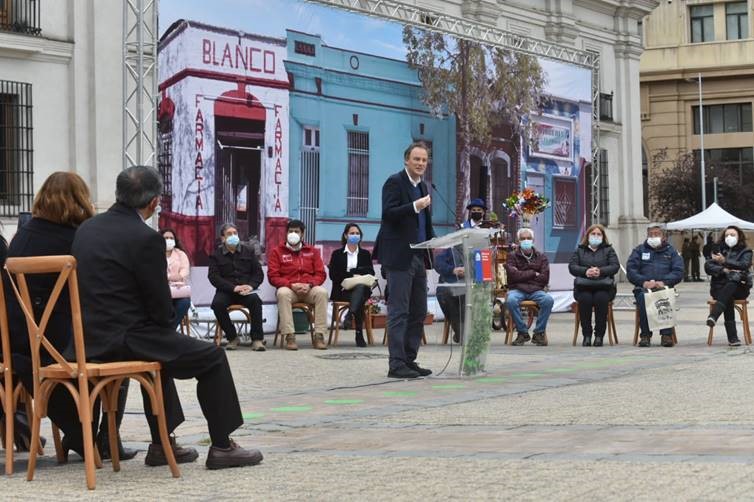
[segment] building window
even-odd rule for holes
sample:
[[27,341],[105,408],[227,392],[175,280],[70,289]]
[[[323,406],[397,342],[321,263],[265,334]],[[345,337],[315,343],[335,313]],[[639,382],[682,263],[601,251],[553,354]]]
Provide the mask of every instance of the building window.
[[746,1],[741,1],[737,2],[731,2],[726,4],[726,24],[727,40],[733,40],[744,39],[748,38],[748,18],[747,11],[748,9]]
[[691,39],[692,43],[710,42],[714,40],[714,26],[713,5],[699,5],[690,7],[691,29]]
[[347,134],[348,175],[347,214],[351,216],[366,216],[368,211],[369,154],[369,133],[350,131]]
[[608,151],[605,149],[600,149],[599,160],[599,222],[604,226],[608,226],[610,221],[609,202],[609,178]]
[[31,84],[11,81],[0,81],[0,217],[16,216],[21,211],[30,211],[33,197],[32,88]]
[[[734,103],[732,104],[710,105],[703,106],[704,134],[713,134],[743,132],[752,132],[752,103]],[[693,122],[693,130],[695,135],[698,135],[700,130],[699,123],[699,106],[692,106]]]
[[319,128],[311,127],[304,127],[303,132],[303,146],[309,149],[314,149],[318,150],[320,146],[320,132]]
[[40,8],[41,0],[0,0],[0,30],[33,35],[38,35],[41,33],[40,14]]
[[576,228],[577,224],[577,182],[575,177],[553,176],[553,189],[555,202],[553,211],[554,219],[554,227],[559,229],[572,228]]
[[[739,183],[743,184],[749,181],[754,171],[754,149],[749,147],[745,148],[705,149],[705,161],[707,165],[712,165],[719,166],[731,169],[735,171],[739,178]],[[697,158],[699,158],[699,150],[694,152]]]
[[613,93],[611,92],[610,94],[604,93],[600,93],[600,120],[608,121],[613,122]]

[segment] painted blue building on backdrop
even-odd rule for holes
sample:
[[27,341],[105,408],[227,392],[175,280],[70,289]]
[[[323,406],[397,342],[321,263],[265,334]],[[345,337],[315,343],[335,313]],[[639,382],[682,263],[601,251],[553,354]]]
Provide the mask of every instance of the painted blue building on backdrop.
[[[425,179],[434,183],[451,208],[455,200],[456,125],[454,117],[433,117],[421,100],[421,87],[416,73],[403,61],[327,46],[319,36],[288,30],[286,68],[290,84],[290,116],[289,197],[290,217],[300,217],[307,225],[307,241],[323,243],[327,249],[338,243],[345,223],[353,220],[362,227],[365,241],[373,241],[378,231],[381,215],[381,188],[388,175],[404,168],[403,151],[414,140],[424,140],[431,145],[431,165]],[[450,229],[455,218],[439,197],[434,197],[432,214],[439,233]]]

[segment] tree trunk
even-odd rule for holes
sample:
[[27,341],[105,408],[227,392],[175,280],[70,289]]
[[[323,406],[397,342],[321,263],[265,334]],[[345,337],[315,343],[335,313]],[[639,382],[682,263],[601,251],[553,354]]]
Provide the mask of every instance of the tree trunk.
[[457,168],[456,191],[456,223],[462,222],[465,218],[465,206],[468,202],[470,197],[470,158],[471,136],[468,112],[468,97],[467,82],[469,70],[469,42],[460,39],[459,44],[461,81],[460,92],[460,113],[457,117],[459,128],[461,132],[461,157]]

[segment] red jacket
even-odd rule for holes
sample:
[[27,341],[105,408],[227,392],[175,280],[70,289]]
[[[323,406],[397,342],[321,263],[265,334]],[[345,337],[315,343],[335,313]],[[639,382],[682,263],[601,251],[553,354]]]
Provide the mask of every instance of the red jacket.
[[326,276],[322,259],[318,250],[312,246],[304,243],[299,251],[293,251],[283,244],[272,249],[268,256],[268,279],[271,285],[277,288],[284,287],[291,287],[291,283],[303,283],[318,286],[325,282]]

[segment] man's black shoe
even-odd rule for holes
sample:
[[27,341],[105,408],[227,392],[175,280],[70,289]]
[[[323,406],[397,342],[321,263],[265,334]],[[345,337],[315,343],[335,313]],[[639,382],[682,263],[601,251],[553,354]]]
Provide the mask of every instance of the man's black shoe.
[[728,342],[729,346],[736,347],[740,346],[742,344],[741,343],[738,337],[736,336],[733,337],[728,339]]
[[418,372],[412,369],[407,366],[403,366],[394,369],[390,369],[387,376],[390,378],[411,379],[417,378],[421,375]]
[[229,448],[220,448],[213,446],[210,447],[206,462],[207,469],[214,470],[235,467],[253,466],[259,464],[263,459],[263,455],[259,450],[253,449],[248,450],[241,447],[231,440]]
[[591,338],[591,336],[583,336],[582,345],[583,346],[587,347],[592,345]]
[[531,339],[530,335],[526,332],[519,332],[516,339],[512,342],[512,345],[517,346],[521,346],[523,345]]
[[[177,464],[194,462],[198,457],[198,452],[193,448],[180,446],[176,443],[174,438],[171,436],[170,441]],[[167,460],[161,444],[151,443],[149,446],[147,454],[145,458],[145,464],[149,466],[162,466],[167,465]]]
[[650,342],[650,337],[645,335],[641,335],[640,337],[640,341],[638,345],[640,347],[650,347],[651,343]]
[[534,333],[532,337],[532,342],[534,345],[541,346],[547,346],[548,344],[545,333],[541,332],[542,333]]
[[603,346],[603,336],[595,336],[593,346],[598,347],[599,347]]
[[367,344],[365,340],[363,335],[363,331],[361,329],[357,329],[355,332],[355,342],[358,348],[359,347],[367,347]]
[[673,347],[673,340],[672,335],[662,335],[661,338],[661,345],[664,347]]
[[409,362],[411,363],[407,363],[408,368],[416,372],[421,376],[428,376],[432,374],[432,372],[430,369],[422,368],[417,364],[414,362]]

